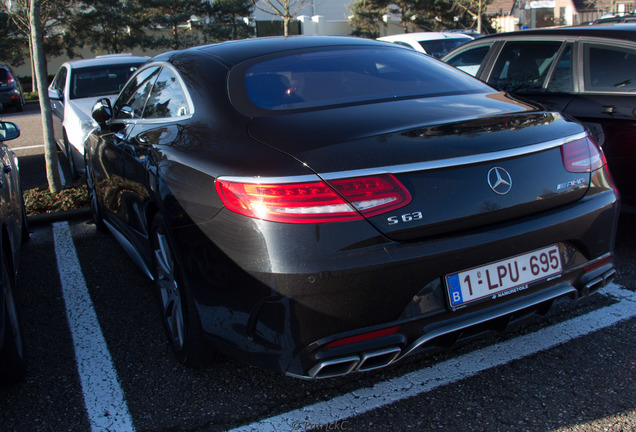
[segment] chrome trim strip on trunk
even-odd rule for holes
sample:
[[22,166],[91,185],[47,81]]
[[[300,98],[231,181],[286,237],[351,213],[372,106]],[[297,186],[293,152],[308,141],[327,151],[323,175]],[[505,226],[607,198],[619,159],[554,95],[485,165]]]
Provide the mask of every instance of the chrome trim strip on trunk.
[[567,143],[587,137],[586,131],[566,137],[521,147],[494,152],[426,162],[418,162],[414,163],[339,172],[320,173],[316,175],[310,175],[279,177],[253,177],[231,176],[219,176],[219,179],[246,183],[269,184],[278,184],[297,183],[324,180],[330,180],[351,178],[382,174],[398,174],[412,172],[437,170],[446,168],[464,166],[497,161],[537,153],[559,147]]

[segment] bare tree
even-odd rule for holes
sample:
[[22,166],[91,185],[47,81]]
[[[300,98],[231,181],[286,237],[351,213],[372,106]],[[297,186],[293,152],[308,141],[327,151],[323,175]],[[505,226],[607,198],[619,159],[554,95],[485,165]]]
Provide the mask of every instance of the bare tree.
[[312,0],[252,0],[255,8],[267,14],[280,17],[283,20],[284,32],[285,37],[289,35],[289,23],[292,19],[296,18],[302,9],[312,4]]
[[61,184],[58,166],[57,152],[53,132],[52,114],[50,106],[50,101],[48,97],[47,84],[46,63],[43,44],[42,26],[40,10],[42,0],[30,0],[29,16],[30,30],[30,38],[33,55],[33,60],[42,118],[45,151],[46,171],[50,193],[58,193],[61,188]]
[[468,13],[473,19],[477,21],[477,32],[482,34],[482,26],[483,28],[482,18],[485,12],[487,5],[492,1],[484,0],[456,0],[454,3],[455,7]]

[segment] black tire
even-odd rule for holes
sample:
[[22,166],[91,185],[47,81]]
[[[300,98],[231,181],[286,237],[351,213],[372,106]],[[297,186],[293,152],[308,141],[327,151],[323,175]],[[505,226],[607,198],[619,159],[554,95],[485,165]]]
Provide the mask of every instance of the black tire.
[[4,250],[1,262],[2,264],[2,294],[4,297],[4,343],[0,350],[0,386],[7,386],[15,384],[23,379],[26,374],[26,358],[21,329],[18,318],[14,295],[15,285],[15,278],[7,259],[6,253]]
[[151,236],[152,268],[156,291],[160,306],[162,322],[170,345],[177,360],[188,367],[202,367],[212,360],[213,354],[204,338],[200,318],[194,302],[193,296],[183,276],[175,254],[175,250],[170,231],[162,215],[158,214],[154,217],[151,227]]
[[94,222],[98,231],[105,231],[106,227],[103,220],[102,212],[96,190],[92,171],[87,160],[85,158],[85,167],[87,187],[89,202]]
[[24,101],[22,97],[19,97],[15,104],[15,111],[18,112],[23,112],[24,110]]

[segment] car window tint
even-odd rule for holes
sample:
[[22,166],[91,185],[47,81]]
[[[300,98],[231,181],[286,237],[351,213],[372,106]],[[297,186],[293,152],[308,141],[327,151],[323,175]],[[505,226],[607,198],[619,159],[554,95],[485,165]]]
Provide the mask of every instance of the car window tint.
[[446,60],[447,63],[471,75],[476,76],[480,66],[491,47],[493,43],[487,44],[468,48],[454,55]]
[[566,46],[562,54],[559,58],[555,66],[555,68],[547,86],[546,91],[554,93],[569,93],[573,91],[573,79],[572,56],[573,46],[570,42]]
[[586,91],[619,92],[632,92],[636,90],[636,50],[624,47],[614,46],[607,46],[592,44],[586,44],[584,51],[585,74],[584,79]]
[[71,76],[70,99],[104,96],[118,94],[131,76],[137,69],[140,64],[122,64],[120,65],[104,65],[73,69]]
[[470,38],[456,38],[451,39],[429,40],[419,41],[419,43],[425,51],[428,54],[436,58],[441,58],[453,50],[466,43],[470,41]]
[[66,67],[62,67],[58,72],[55,77],[53,83],[53,89],[56,89],[61,91],[64,92],[66,83],[68,69]]
[[446,65],[416,51],[386,47],[386,48],[334,50],[288,55],[257,63],[246,70],[244,77],[245,92],[254,105],[267,110],[287,110],[375,100],[437,95],[442,94],[492,91],[478,81]]
[[521,93],[529,91],[535,91],[542,88],[548,72],[562,44],[562,41],[509,41],[504,46],[492,70],[488,83],[499,89]]
[[159,67],[151,67],[141,71],[136,75],[132,77],[120,95],[116,102],[114,107],[116,114],[116,118],[120,119],[135,118],[141,118],[146,101],[152,89],[155,80],[159,71]]
[[174,74],[169,69],[163,68],[155,83],[145,108],[143,118],[164,118],[184,116],[189,114],[189,110],[186,98],[181,87]]

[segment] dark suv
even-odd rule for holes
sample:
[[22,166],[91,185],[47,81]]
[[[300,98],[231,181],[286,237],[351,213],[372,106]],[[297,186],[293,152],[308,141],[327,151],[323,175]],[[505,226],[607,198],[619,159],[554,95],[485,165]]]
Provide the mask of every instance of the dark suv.
[[23,89],[18,77],[10,66],[6,65],[0,65],[0,110],[9,106],[13,106],[17,112],[23,111],[25,100]]
[[597,20],[592,24],[600,24],[623,23],[632,23],[636,22],[636,14],[632,12],[632,13],[621,16],[608,16]]
[[636,24],[613,24],[523,31],[491,35],[469,42],[445,56],[444,61],[478,78],[494,87],[539,103],[549,110],[560,111],[577,119],[590,129],[605,152],[610,169],[622,198],[624,211],[636,211],[636,177],[633,170],[636,165]]

